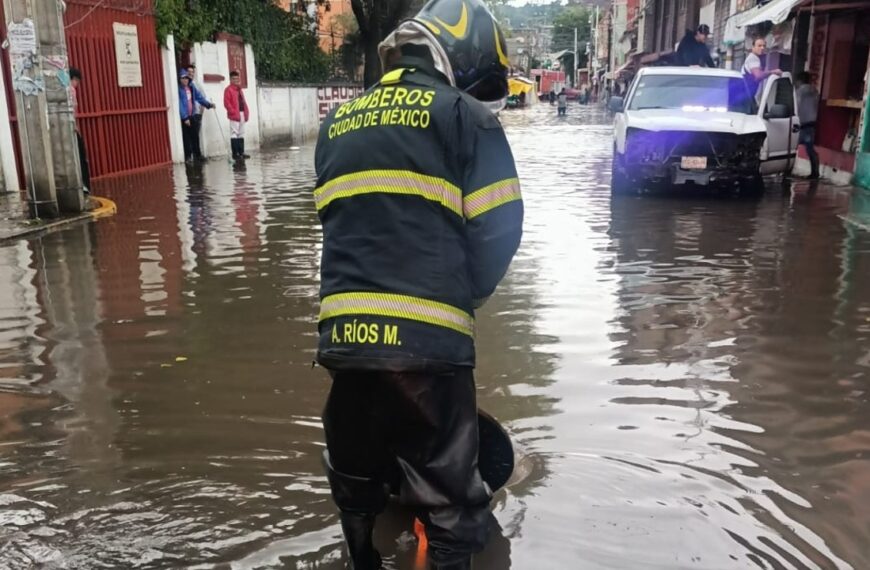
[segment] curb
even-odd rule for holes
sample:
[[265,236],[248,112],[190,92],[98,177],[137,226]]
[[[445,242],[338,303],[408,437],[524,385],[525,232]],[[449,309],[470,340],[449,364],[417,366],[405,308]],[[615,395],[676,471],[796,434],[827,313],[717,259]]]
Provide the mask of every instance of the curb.
[[92,200],[97,203],[97,207],[93,210],[72,216],[52,221],[32,227],[24,227],[6,234],[0,236],[0,244],[6,243],[20,239],[29,238],[59,230],[80,222],[96,220],[117,214],[117,205],[113,201],[106,198],[98,197],[91,197]]
[[117,213],[117,206],[115,202],[106,198],[98,197],[92,197],[91,199],[97,203],[98,207],[87,213],[94,220],[114,215]]

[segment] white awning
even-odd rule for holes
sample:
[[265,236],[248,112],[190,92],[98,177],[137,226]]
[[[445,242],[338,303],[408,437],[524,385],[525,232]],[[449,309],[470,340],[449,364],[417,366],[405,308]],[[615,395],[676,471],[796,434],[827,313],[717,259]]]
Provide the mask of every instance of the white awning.
[[767,21],[771,21],[774,25],[784,22],[788,17],[794,7],[801,3],[804,0],[773,0],[763,6],[754,10],[754,15],[742,24],[745,26],[757,24]]
[[787,19],[794,7],[800,4],[804,0],[772,0],[766,4],[749,9],[732,16],[727,20],[723,40],[724,44],[734,44],[743,43],[745,39],[745,27],[769,21],[775,25],[781,23]]

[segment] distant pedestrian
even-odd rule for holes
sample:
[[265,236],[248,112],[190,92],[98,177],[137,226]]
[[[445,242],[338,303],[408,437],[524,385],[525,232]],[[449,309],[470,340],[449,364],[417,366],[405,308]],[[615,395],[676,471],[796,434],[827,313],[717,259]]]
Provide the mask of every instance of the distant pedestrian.
[[814,146],[817,116],[819,101],[819,93],[811,83],[811,75],[806,72],[797,73],[796,80],[797,88],[796,93],[798,117],[800,122],[800,130],[798,143],[804,146],[811,164],[810,179],[819,179],[819,158]]
[[686,30],[685,35],[678,45],[676,56],[677,64],[684,66],[696,66],[712,68],[716,67],[706,42],[710,34],[710,30],[709,26],[701,23],[695,31],[690,30]]
[[562,88],[558,95],[558,116],[565,116],[567,113],[567,105],[568,97],[565,88]]
[[69,71],[70,83],[70,91],[74,120],[74,126],[76,135],[81,175],[84,194],[89,195],[91,186],[89,164],[84,140],[80,132],[78,122],[78,111],[79,89],[82,79],[82,75],[79,69],[70,67]]
[[[203,115],[203,105],[195,101],[194,104],[194,114],[192,117],[193,132],[191,141],[193,145],[192,152],[194,160],[204,160],[201,149],[201,130]],[[196,81],[196,66],[193,64],[188,64],[187,70],[190,83],[198,92],[203,93]],[[213,102],[209,100],[213,107]]]
[[765,71],[761,59],[766,50],[766,40],[761,36],[753,38],[751,52],[747,56],[742,69],[743,76],[751,97],[755,98],[757,103],[760,99],[762,90],[760,88],[766,79],[772,75],[781,76],[783,71],[777,69]]
[[554,105],[556,100],[556,94],[554,90],[549,91],[549,101],[550,105]]
[[230,122],[232,155],[234,159],[246,159],[251,157],[245,153],[245,142],[244,138],[245,126],[250,117],[249,109],[241,85],[241,81],[239,72],[234,70],[230,74],[230,79],[231,83],[226,89],[224,95],[224,105],[227,111],[227,115]]
[[188,71],[185,69],[180,72],[179,87],[179,95],[180,115],[182,126],[183,142],[185,158],[185,162],[193,162],[195,149],[198,149],[198,140],[195,142],[195,129],[194,125],[195,107],[197,103],[207,108],[213,108],[214,105],[205,98],[196,88],[192,83]]

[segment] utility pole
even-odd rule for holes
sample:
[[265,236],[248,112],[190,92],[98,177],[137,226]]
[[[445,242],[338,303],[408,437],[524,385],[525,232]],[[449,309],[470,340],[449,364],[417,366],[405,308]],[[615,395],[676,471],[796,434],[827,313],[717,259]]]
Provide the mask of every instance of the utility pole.
[[575,89],[578,87],[577,82],[577,70],[579,67],[578,42],[578,30],[575,26],[574,31],[573,58],[572,81],[572,85]]
[[56,0],[4,0],[6,13],[10,19],[8,32],[17,111],[19,115],[18,127],[28,184],[29,208],[32,217],[56,217],[63,213],[78,213],[86,210],[87,202],[83,193],[74,120],[68,87],[60,78],[68,77],[68,62],[60,2]]

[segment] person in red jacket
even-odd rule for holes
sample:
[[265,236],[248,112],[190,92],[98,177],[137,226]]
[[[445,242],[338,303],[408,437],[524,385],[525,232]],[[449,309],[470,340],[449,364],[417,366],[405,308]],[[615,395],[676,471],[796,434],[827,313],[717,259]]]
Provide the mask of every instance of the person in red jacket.
[[227,115],[230,122],[231,134],[231,143],[232,155],[234,159],[246,159],[251,157],[245,153],[245,142],[244,137],[245,125],[249,119],[250,115],[249,109],[241,85],[240,75],[238,71],[231,71],[230,76],[230,80],[231,84],[225,89],[224,96],[224,105],[227,111]]

